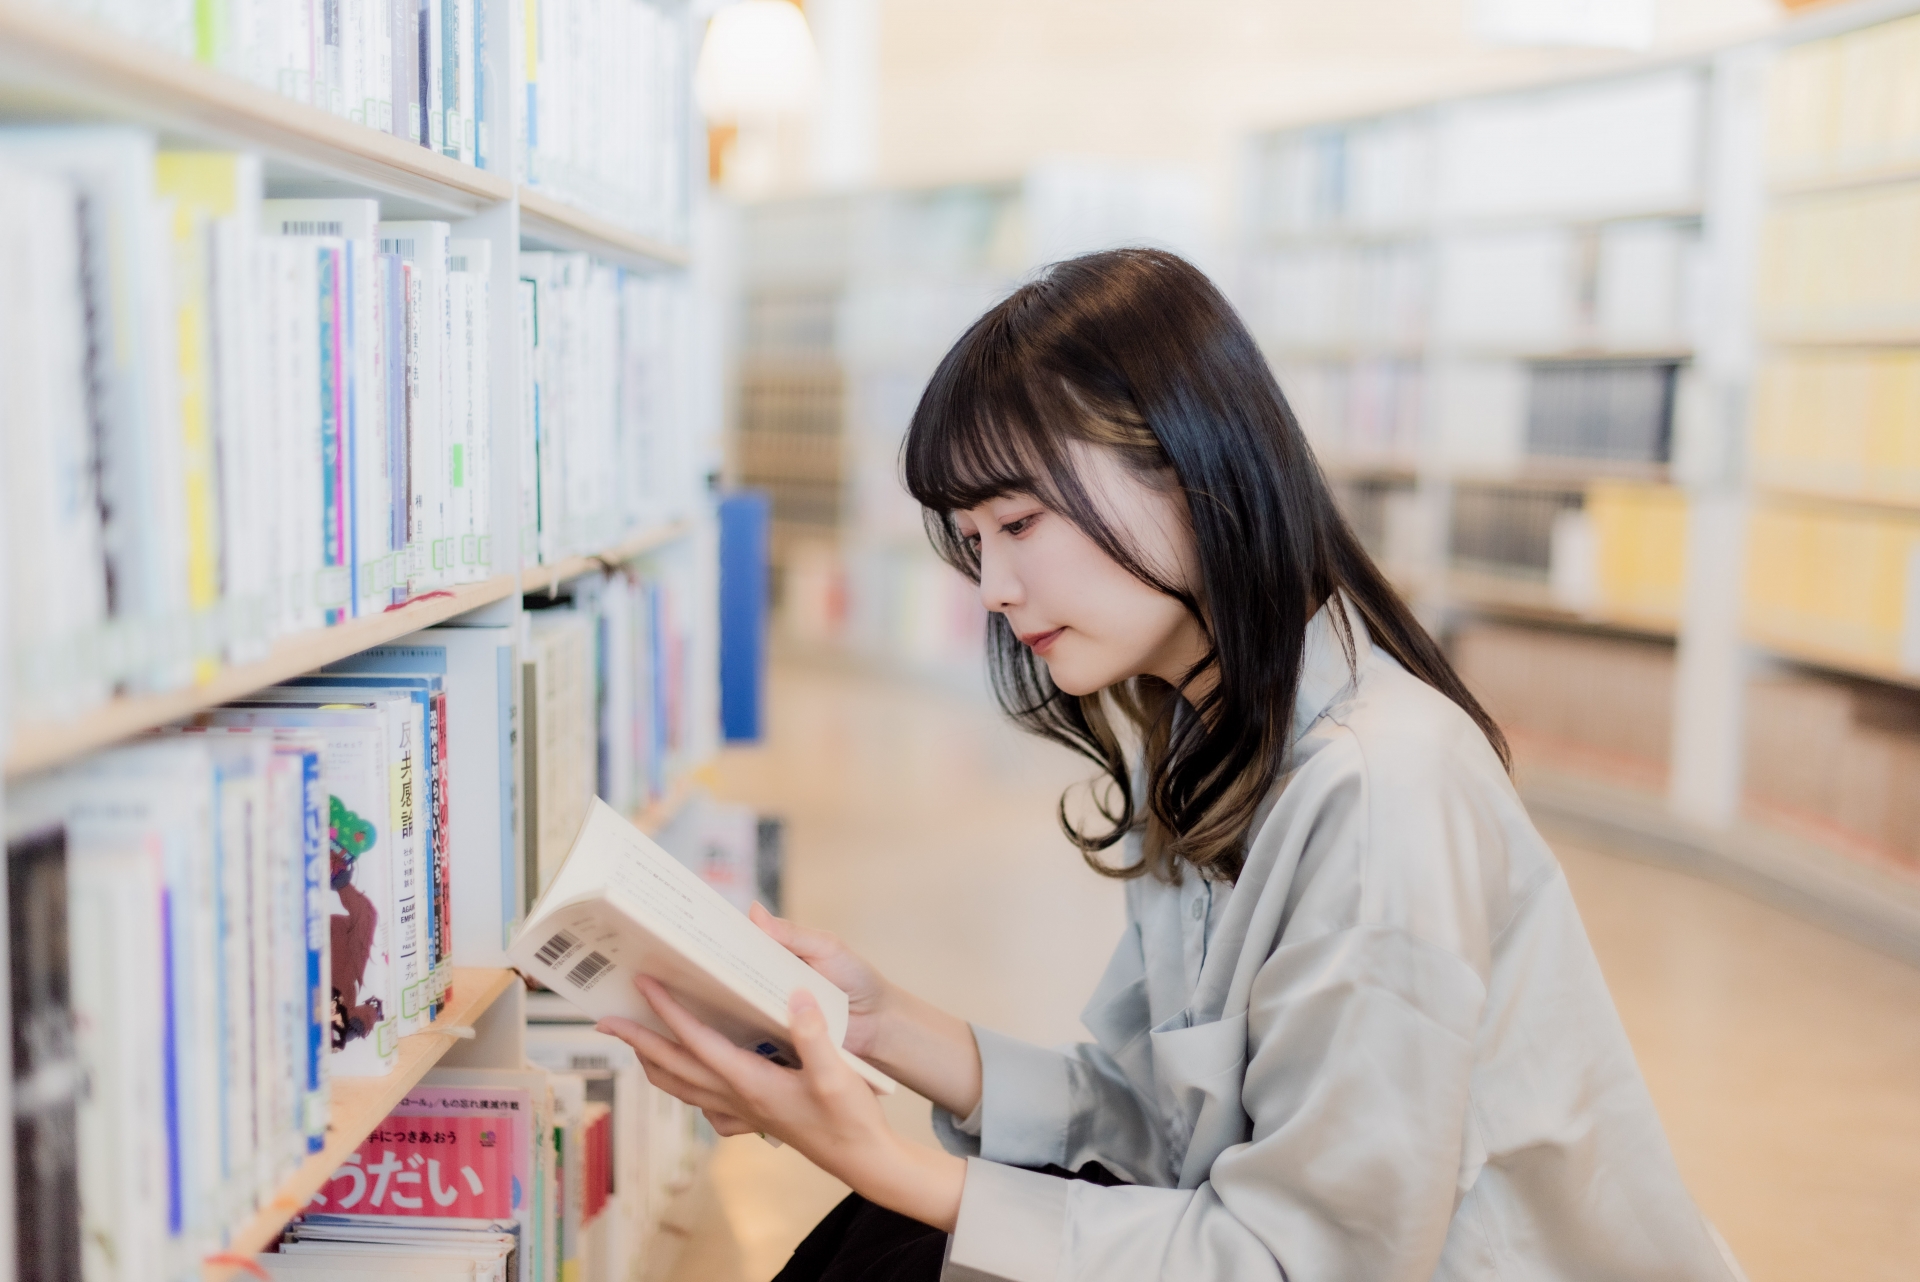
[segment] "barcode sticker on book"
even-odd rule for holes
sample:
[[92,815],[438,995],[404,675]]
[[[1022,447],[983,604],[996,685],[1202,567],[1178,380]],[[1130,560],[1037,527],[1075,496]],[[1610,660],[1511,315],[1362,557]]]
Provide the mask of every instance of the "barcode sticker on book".
[[283,220],[281,234],[291,236],[315,236],[338,237],[343,236],[343,223],[336,220]]
[[411,237],[402,237],[398,238],[382,238],[380,242],[379,253],[397,254],[404,258],[413,258],[416,253],[416,246],[415,239]]
[[544,965],[555,966],[568,954],[580,946],[580,941],[568,932],[562,930],[549,939],[537,952],[537,959]]
[[568,981],[577,987],[584,988],[589,987],[599,975],[611,965],[610,959],[597,951],[591,953],[579,962],[567,976]]

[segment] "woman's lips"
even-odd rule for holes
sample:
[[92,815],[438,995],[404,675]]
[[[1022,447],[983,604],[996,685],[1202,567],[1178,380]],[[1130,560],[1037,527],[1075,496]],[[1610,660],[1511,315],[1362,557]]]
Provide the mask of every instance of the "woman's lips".
[[1026,634],[1019,637],[1020,641],[1038,654],[1044,655],[1065,629],[1061,627],[1049,631]]

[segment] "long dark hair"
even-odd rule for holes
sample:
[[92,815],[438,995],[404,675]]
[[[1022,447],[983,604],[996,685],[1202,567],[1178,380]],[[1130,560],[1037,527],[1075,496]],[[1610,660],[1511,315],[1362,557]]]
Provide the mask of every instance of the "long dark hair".
[[[1503,762],[1510,760],[1504,736],[1365,551],[1336,506],[1321,470],[1260,351],[1232,307],[1200,271],[1175,254],[1120,248],[1051,265],[977,320],[943,358],[916,408],[903,450],[906,485],[923,507],[930,537],[942,558],[978,582],[978,552],[959,532],[952,515],[998,496],[1026,492],[1073,522],[1135,577],[1182,602],[1204,629],[1210,650],[1176,687],[1145,675],[1087,697],[1064,695],[1001,614],[989,615],[988,650],[993,688],[1002,707],[1021,727],[1088,756],[1105,777],[1094,794],[1104,831],[1075,825],[1062,798],[1060,822],[1096,871],[1123,878],[1148,872],[1177,882],[1183,863],[1216,880],[1237,877],[1252,816],[1286,767],[1307,622],[1329,600],[1351,660],[1354,643],[1337,593],[1358,610],[1370,635],[1412,673],[1451,699],[1478,725]],[[1190,590],[1165,579],[1114,529],[1081,481],[1068,449],[1075,440],[1112,448],[1139,480],[1183,492],[1197,552],[1198,582]],[[1145,859],[1116,866],[1098,857],[1136,828],[1144,829]],[[1143,756],[1145,797],[1135,797],[1127,741]],[[1184,717],[1175,713],[1206,671],[1214,676]]]

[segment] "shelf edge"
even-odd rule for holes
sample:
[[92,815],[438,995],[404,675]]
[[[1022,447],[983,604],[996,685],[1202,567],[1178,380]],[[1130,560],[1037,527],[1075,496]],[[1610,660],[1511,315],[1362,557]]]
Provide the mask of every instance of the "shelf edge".
[[314,670],[330,663],[513,595],[516,587],[512,575],[505,575],[445,590],[447,595],[424,595],[387,612],[278,638],[267,659],[224,668],[208,682],[158,694],[119,697],[67,720],[16,726],[5,759],[4,775],[9,779],[44,770],[129,737]]
[[522,185],[517,188],[523,237],[647,268],[686,267],[691,257],[688,249],[627,230],[614,223],[575,208],[535,188]]
[[469,166],[196,62],[144,44],[105,25],[16,4],[0,3],[0,59],[28,68],[23,82],[50,85],[57,93],[190,133],[201,133],[266,150],[306,166],[467,212],[514,197],[514,186],[502,174]]
[[[454,1001],[426,1031],[401,1039],[399,1058],[393,1071],[379,1078],[337,1080],[332,1084],[335,1097],[325,1149],[310,1156],[280,1188],[270,1202],[240,1228],[218,1261],[203,1267],[204,1282],[224,1282],[239,1275],[245,1267],[227,1257],[250,1259],[272,1244],[288,1221],[301,1212],[346,1158],[465,1033],[519,977],[511,969],[458,968],[453,974]],[[474,987],[471,997],[463,993],[462,984]]]
[[597,554],[565,558],[556,562],[524,567],[521,572],[521,590],[523,594],[555,590],[565,581],[603,568],[603,562],[617,565],[678,541],[692,531],[694,523],[691,519],[684,519],[657,526],[647,527]]

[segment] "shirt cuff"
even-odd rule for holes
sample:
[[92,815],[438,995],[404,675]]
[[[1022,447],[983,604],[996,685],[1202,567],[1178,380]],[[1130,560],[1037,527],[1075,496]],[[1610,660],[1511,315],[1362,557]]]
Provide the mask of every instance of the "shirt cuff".
[[1065,1165],[1068,1130],[1074,1109],[1067,1056],[977,1027],[973,1029],[982,1064],[982,1097],[978,1111],[980,1140],[974,1152],[993,1162],[1025,1167]]
[[1070,1181],[971,1157],[968,1161],[957,1225],[949,1240],[940,1282],[1058,1282],[1064,1250]]
[[956,1120],[949,1111],[937,1105],[932,1107],[931,1121],[935,1139],[947,1153],[968,1158],[979,1154],[980,1119],[982,1107],[977,1103],[972,1113],[966,1120]]

